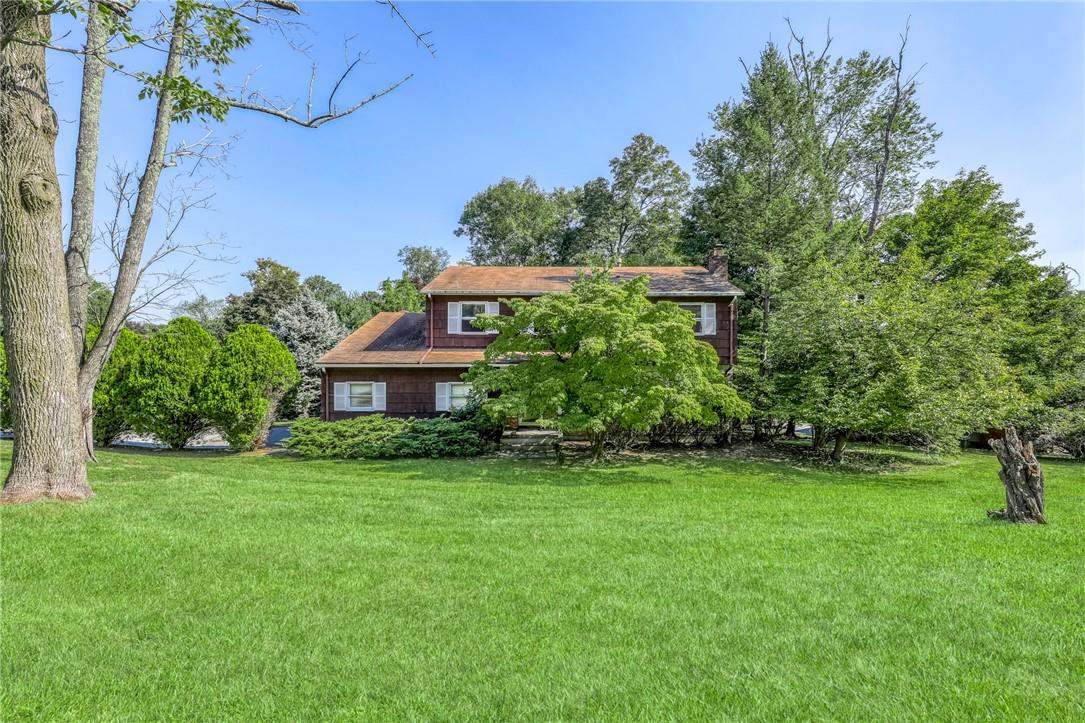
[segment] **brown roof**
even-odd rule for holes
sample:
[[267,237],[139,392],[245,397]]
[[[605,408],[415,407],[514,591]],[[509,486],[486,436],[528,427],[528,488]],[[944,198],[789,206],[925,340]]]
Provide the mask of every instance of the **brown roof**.
[[483,349],[443,350],[432,350],[425,346],[426,314],[399,311],[379,313],[320,358],[317,363],[321,365],[468,365],[483,358]]
[[[534,267],[520,266],[453,266],[447,268],[421,290],[427,294],[533,295],[567,291],[580,272],[591,271],[586,267],[564,266]],[[612,278],[622,281],[646,274],[650,277],[648,294],[654,296],[742,296],[742,291],[723,276],[711,273],[702,266],[655,266],[651,267],[619,267],[612,270]]]

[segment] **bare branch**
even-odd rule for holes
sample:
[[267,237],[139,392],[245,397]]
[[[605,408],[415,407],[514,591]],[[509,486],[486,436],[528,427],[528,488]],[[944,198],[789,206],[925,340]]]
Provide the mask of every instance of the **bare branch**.
[[425,38],[432,31],[418,32],[415,29],[399,9],[396,0],[377,0],[378,3],[389,7],[391,14],[399,18],[400,20],[415,38],[416,42],[427,50],[433,58],[436,56],[435,45]]
[[[310,115],[304,118],[291,114],[292,105],[280,106],[275,104],[258,92],[249,93],[248,99],[240,98],[222,98],[230,107],[264,113],[307,128],[316,128],[328,122],[350,115],[366,105],[395,90],[413,77],[413,73],[405,76],[403,78],[353,105],[341,111],[332,111],[333,106],[329,97],[329,112],[316,116]],[[349,66],[347,72],[354,68],[356,64]],[[336,89],[342,81],[341,77],[336,84]]]

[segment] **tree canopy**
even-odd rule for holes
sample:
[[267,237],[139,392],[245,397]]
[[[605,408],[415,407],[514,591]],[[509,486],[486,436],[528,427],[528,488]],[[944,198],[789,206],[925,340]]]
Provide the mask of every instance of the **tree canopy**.
[[478,393],[498,395],[484,402],[491,415],[537,418],[545,425],[565,431],[589,434],[597,457],[602,454],[604,442],[623,432],[645,432],[668,414],[681,421],[696,421],[707,424],[745,416],[750,411],[721,373],[717,351],[695,337],[693,316],[671,302],[654,303],[646,297],[647,276],[623,283],[612,283],[607,272],[580,275],[568,293],[550,294],[530,300],[507,299],[514,316],[481,316],[476,325],[499,333],[487,348],[485,360],[474,365],[467,377]]

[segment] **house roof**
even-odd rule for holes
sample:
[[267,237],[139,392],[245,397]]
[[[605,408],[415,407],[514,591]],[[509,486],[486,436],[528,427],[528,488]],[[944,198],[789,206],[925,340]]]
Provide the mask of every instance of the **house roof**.
[[[580,272],[590,271],[588,267],[565,266],[532,267],[526,266],[453,266],[447,268],[421,290],[425,293],[437,295],[538,295],[546,293],[567,291]],[[724,276],[711,273],[702,266],[648,266],[644,267],[619,267],[612,270],[612,278],[621,281],[630,280],[646,273],[650,277],[648,295],[653,296],[738,296],[744,293]]]
[[320,358],[317,363],[323,366],[347,366],[370,365],[396,366],[401,365],[436,366],[466,366],[483,358],[483,349],[441,350],[428,349],[425,345],[426,315],[422,313],[400,312],[379,313]]

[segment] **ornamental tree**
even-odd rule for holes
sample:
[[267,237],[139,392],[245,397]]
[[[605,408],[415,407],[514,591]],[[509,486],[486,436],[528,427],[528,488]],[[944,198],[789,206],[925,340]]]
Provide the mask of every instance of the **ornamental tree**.
[[180,316],[146,338],[130,367],[119,395],[125,400],[124,414],[136,432],[153,435],[173,448],[182,449],[190,440],[211,426],[199,408],[196,398],[197,385],[201,382],[213,353],[218,345],[214,338],[192,319]]
[[319,405],[321,378],[321,372],[316,363],[319,358],[346,336],[347,332],[334,313],[314,297],[304,286],[297,299],[278,313],[272,322],[271,331],[287,348],[294,357],[301,379],[292,396],[292,410],[296,416],[306,417],[316,412]]
[[301,380],[290,351],[264,327],[253,324],[243,324],[225,338],[212,355],[199,387],[198,406],[200,413],[222,433],[233,449],[252,449],[264,442],[284,394]]
[[693,316],[671,302],[652,303],[646,296],[648,281],[646,276],[622,283],[613,283],[607,270],[579,276],[568,293],[546,295],[530,300],[504,300],[515,312],[513,316],[485,315],[475,321],[478,327],[499,332],[487,349],[484,361],[474,364],[467,377],[477,391],[498,395],[484,403],[490,415],[538,419],[546,427],[589,435],[596,459],[602,456],[605,443],[621,432],[646,432],[667,414],[679,421],[713,424],[724,418],[740,418],[749,413],[749,406],[740,399],[721,371],[716,350],[695,337]]

